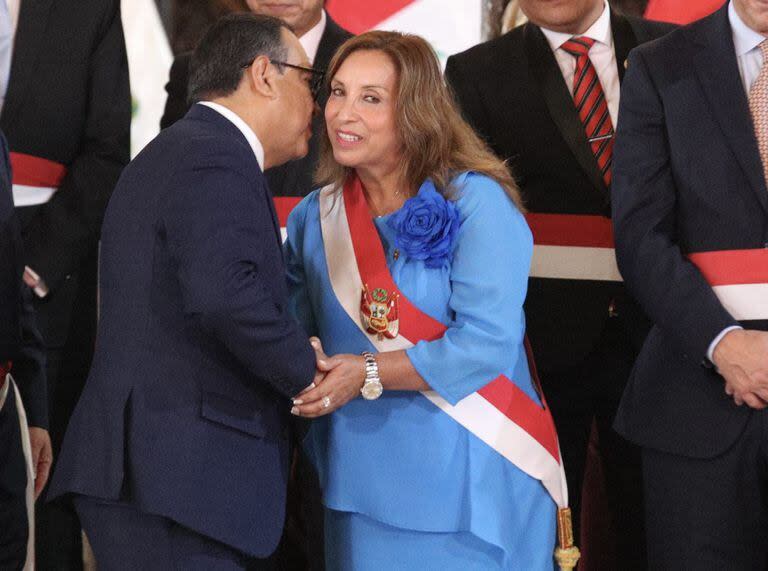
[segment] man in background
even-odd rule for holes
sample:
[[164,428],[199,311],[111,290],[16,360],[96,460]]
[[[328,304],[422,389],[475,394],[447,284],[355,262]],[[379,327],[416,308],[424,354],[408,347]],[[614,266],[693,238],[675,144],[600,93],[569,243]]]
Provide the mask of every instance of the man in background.
[[468,120],[501,158],[507,161],[521,188],[536,243],[526,304],[527,329],[545,393],[558,429],[577,534],[580,525],[582,485],[591,430],[595,422],[605,472],[609,504],[614,517],[611,528],[619,534],[617,546],[600,546],[598,556],[619,550],[623,569],[644,569],[641,500],[639,450],[612,431],[615,412],[635,358],[648,330],[647,320],[623,287],[612,250],[610,210],[613,134],[617,119],[621,83],[629,50],[666,32],[669,26],[626,17],[612,10],[605,0],[568,0],[564,1],[520,0],[520,7],[530,21],[501,37],[449,58],[445,74]]
[[626,282],[654,323],[636,364],[617,416],[616,429],[642,447],[648,537],[649,569],[667,571],[682,569],[726,569],[736,571],[766,569],[768,558],[767,450],[768,407],[768,4],[754,0],[731,0],[715,13],[633,53],[629,61],[617,140],[613,210],[618,261]]
[[34,501],[46,484],[52,460],[50,440],[47,433],[48,419],[46,392],[44,345],[36,328],[29,289],[23,284],[23,247],[14,210],[11,189],[11,171],[7,145],[4,135],[0,134],[0,569],[21,569],[34,558],[34,539],[31,533],[34,528]]
[[[266,0],[246,0],[252,13],[277,17],[291,26],[302,45],[313,67],[321,71],[325,69],[337,48],[352,35],[340,27],[325,13],[323,0],[287,0],[277,3]],[[313,188],[312,178],[318,154],[320,137],[312,136],[309,151],[305,157],[267,171],[270,189],[275,197],[301,197],[309,193]],[[187,88],[190,53],[178,55],[171,68],[169,83],[166,87],[168,94],[164,115],[161,120],[161,128],[166,128],[182,117],[189,107],[187,96]],[[323,113],[318,113],[313,121],[312,130],[314,135],[321,133],[324,128]],[[324,88],[319,95],[318,101],[320,108],[324,108],[328,95]]]
[[[0,104],[0,125],[8,140],[14,180],[13,193],[24,245],[24,281],[34,293],[38,322],[46,346],[51,435],[55,456],[90,366],[96,326],[96,260],[101,220],[114,185],[129,156],[129,135],[131,108],[127,63],[118,0],[1,0],[0,5]],[[37,568],[44,571],[48,569],[78,569],[81,565],[80,529],[73,512],[58,506],[39,506],[37,526]]]

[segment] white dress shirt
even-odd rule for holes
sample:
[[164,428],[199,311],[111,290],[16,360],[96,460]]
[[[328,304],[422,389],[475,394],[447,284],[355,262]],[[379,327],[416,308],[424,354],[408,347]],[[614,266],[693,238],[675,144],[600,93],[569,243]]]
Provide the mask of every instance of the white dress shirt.
[[247,124],[247,123],[234,112],[226,107],[216,103],[208,101],[202,101],[200,104],[210,108],[219,113],[237,127],[243,134],[252,149],[261,170],[264,171],[264,149],[256,134]]
[[[728,12],[737,62],[742,83],[748,95],[752,85],[757,78],[763,66],[763,57],[759,46],[766,38],[746,25],[738,14],[732,1],[729,5]],[[733,330],[742,328],[739,326],[730,326],[725,329],[713,340],[708,349],[707,356],[712,363],[715,348],[725,335]]]
[[[605,2],[603,11],[597,21],[584,33],[578,35],[593,39],[595,42],[589,52],[590,59],[596,71],[605,96],[614,130],[617,124],[620,92],[620,85],[610,18],[610,8]],[[562,45],[574,35],[541,28],[553,52],[569,91],[573,93],[573,86],[576,63],[575,57],[562,49]]]
[[321,13],[321,17],[317,24],[300,37],[299,40],[307,55],[309,60],[313,65],[326,25],[327,17],[324,9]]
[[766,40],[764,36],[748,27],[739,16],[731,2],[728,9],[730,23],[739,72],[746,92],[749,93],[751,87],[762,69],[763,59],[759,44]]

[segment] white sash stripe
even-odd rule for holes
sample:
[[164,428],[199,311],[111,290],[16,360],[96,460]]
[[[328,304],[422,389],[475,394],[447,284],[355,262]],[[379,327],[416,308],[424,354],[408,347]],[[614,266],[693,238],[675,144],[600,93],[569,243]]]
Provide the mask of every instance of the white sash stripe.
[[[423,395],[460,424],[528,475],[540,481],[559,507],[568,507],[568,493],[563,466],[536,440],[502,413],[479,394],[473,393],[453,406],[433,391],[423,391]],[[363,327],[360,318],[360,301],[363,284],[356,261],[342,194],[329,186],[321,190],[319,197],[322,234],[331,286],[338,300],[351,320],[369,340],[379,352],[405,350],[414,345],[401,334],[394,339],[380,338],[368,334]]]
[[58,189],[51,187],[40,187],[16,184],[12,184],[14,204],[17,207],[37,205],[47,203],[52,197]]
[[575,280],[588,280],[622,282],[623,280],[618,268],[613,248],[578,247],[568,246],[534,245],[534,249],[530,273],[530,277]]
[[27,476],[26,503],[29,532],[27,548],[27,558],[23,570],[30,571],[34,570],[34,541],[35,537],[34,528],[34,480],[35,476],[26,413],[17,387],[11,375],[7,374],[4,385],[0,391],[0,411],[5,404],[9,394],[12,388],[15,396],[15,402],[19,419],[19,425],[22,442],[22,446]]
[[726,310],[738,321],[749,320],[768,320],[768,284],[739,284],[731,285],[714,286],[713,290]]

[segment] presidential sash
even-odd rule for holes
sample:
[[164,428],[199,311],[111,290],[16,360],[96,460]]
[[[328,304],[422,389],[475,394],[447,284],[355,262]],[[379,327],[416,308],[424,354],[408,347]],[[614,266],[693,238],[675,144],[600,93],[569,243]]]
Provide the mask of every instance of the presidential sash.
[[[442,337],[447,328],[417,308],[399,291],[388,269],[382,244],[369,212],[359,181],[355,179],[347,184],[341,194],[332,186],[324,187],[319,194],[321,228],[330,281],[335,295],[346,313],[379,352],[408,349],[421,340],[432,341]],[[542,483],[558,506],[564,509],[568,502],[567,487],[554,422],[542,397],[542,406],[529,397],[512,381],[502,374],[481,389],[463,399],[454,406],[433,391],[422,392],[425,398],[524,472]],[[397,335],[369,334],[361,318],[361,294],[368,285],[370,290],[381,289],[389,299],[397,298]],[[535,376],[535,369],[531,363],[531,374]]]
[[14,205],[17,207],[37,205],[48,202],[56,192],[66,173],[66,167],[59,163],[45,159],[21,153],[11,152],[10,157],[13,175],[13,191]]
[[689,258],[712,287],[714,292],[726,310],[738,321],[759,320],[768,320],[768,248],[704,252],[691,254]]

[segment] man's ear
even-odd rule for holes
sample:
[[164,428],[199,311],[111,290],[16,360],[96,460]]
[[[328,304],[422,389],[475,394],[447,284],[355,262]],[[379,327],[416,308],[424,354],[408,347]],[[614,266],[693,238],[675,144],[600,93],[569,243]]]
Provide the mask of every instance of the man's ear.
[[275,88],[275,82],[278,72],[276,66],[270,64],[270,60],[267,56],[261,55],[255,59],[250,67],[246,71],[247,76],[249,77],[251,88],[264,97],[273,98],[277,96]]

